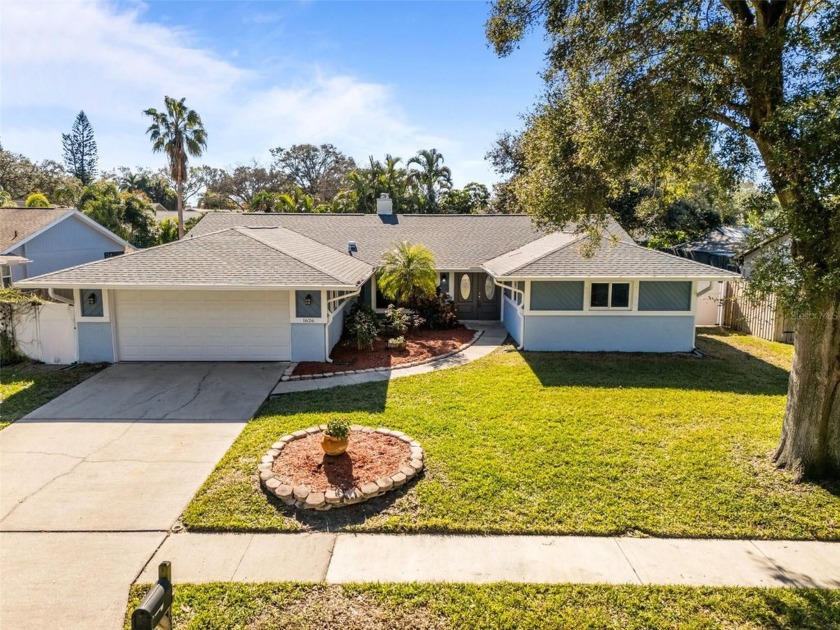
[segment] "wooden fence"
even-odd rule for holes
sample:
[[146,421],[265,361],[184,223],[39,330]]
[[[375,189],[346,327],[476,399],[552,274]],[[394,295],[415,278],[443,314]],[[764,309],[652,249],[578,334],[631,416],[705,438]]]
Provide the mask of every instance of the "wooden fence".
[[776,295],[770,295],[755,302],[749,299],[746,294],[746,283],[742,281],[726,282],[723,325],[737,331],[744,332],[768,340],[792,344],[794,336],[792,319],[786,317],[778,306]]

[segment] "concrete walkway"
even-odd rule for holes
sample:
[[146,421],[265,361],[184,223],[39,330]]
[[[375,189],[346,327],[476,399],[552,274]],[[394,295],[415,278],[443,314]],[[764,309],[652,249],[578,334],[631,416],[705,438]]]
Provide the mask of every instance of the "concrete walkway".
[[269,363],[153,363],[113,365],[0,432],[0,628],[7,630],[38,628],[121,628],[129,586],[165,537],[192,497],[278,381],[287,364]]
[[609,537],[380,535],[372,534],[208,534],[188,533],[169,536],[138,578],[138,582],[155,582],[159,561],[171,560],[174,581],[197,583],[219,581],[249,582],[292,581],[339,583],[356,582],[472,582],[655,584],[667,585],[840,588],[840,543],[814,542],[613,538]]
[[469,321],[463,323],[469,328],[482,332],[481,336],[470,346],[457,354],[420,365],[361,374],[342,375],[310,380],[288,381],[281,382],[273,389],[272,396],[304,391],[309,391],[374,382],[379,382],[438,371],[464,365],[490,354],[500,346],[508,336],[507,331],[500,322],[489,322]]

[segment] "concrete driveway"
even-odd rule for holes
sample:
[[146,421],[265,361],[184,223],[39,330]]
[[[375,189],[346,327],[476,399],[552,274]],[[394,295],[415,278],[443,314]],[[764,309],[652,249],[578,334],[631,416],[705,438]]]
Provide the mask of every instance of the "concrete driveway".
[[[286,363],[141,363],[113,365],[0,432],[0,628],[54,627],[60,619],[63,627],[119,627],[127,589],[200,486],[280,379]],[[79,625],[67,620],[60,607],[80,604],[72,598],[86,584],[98,591],[107,582],[92,610],[86,609]]]

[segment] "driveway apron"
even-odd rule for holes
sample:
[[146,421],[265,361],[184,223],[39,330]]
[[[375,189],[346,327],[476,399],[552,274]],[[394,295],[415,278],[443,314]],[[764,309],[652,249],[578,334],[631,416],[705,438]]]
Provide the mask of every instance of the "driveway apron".
[[[33,619],[61,621],[63,627],[119,627],[127,588],[219,460],[280,379],[286,363],[131,363],[113,365],[0,432],[0,548],[3,560],[0,570],[0,628],[56,627]],[[70,600],[77,590],[65,587],[72,576],[95,578],[97,566],[116,577],[121,602],[85,609],[84,623],[73,624],[62,611],[90,603]],[[9,570],[19,566],[27,570]]]

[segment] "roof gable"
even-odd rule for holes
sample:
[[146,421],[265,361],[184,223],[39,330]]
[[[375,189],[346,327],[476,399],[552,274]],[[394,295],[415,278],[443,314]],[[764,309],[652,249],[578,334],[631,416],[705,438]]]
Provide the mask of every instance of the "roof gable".
[[134,249],[130,244],[86,215],[73,208],[2,208],[0,214],[0,253],[7,253],[14,250],[68,219],[73,218],[83,225],[101,234],[128,251]]

